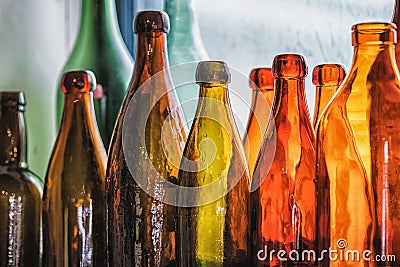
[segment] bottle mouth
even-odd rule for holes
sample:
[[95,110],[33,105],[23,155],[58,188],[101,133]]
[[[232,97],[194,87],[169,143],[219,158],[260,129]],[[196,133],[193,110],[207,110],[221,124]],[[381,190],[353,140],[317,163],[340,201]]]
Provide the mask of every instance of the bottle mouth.
[[4,92],[0,92],[0,105],[3,107],[19,107],[23,109],[26,103],[25,100],[25,96],[23,92],[17,91],[2,91]]
[[166,12],[161,11],[149,10],[141,11],[136,13],[133,24],[134,32],[135,33],[157,32],[161,32],[168,33],[170,29],[170,24],[169,17]]
[[340,85],[343,81],[346,75],[345,70],[343,66],[339,64],[321,64],[316,66],[313,70],[312,79],[313,84],[317,86],[336,86]]
[[198,63],[196,71],[196,83],[221,84],[228,84],[231,80],[231,75],[227,63],[223,61],[203,61]]
[[77,70],[79,71],[72,71],[66,72],[63,74],[61,83],[62,87],[62,91],[67,94],[76,94],[93,92],[96,83],[96,79],[94,73],[88,70],[82,71]]
[[274,79],[272,75],[272,69],[270,68],[256,68],[251,71],[250,75],[249,84],[252,90],[257,91],[266,91],[273,90],[274,88]]
[[274,78],[303,78],[307,76],[307,71],[308,71],[305,59],[302,55],[296,54],[281,54],[274,57],[272,68],[272,73]]
[[356,24],[352,26],[352,44],[353,46],[366,44],[370,45],[389,44],[397,44],[397,34],[396,32],[397,28],[394,23],[380,22],[368,22]]

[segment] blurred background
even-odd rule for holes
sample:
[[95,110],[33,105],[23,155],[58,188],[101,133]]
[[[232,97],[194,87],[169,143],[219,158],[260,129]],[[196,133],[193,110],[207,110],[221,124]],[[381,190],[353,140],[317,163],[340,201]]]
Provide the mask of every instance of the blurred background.
[[[247,85],[246,78],[253,67],[271,66],[274,55],[282,53],[299,53],[305,56],[310,72],[315,65],[323,63],[341,63],[348,71],[351,64],[353,49],[351,45],[351,26],[356,23],[370,21],[390,21],[395,0],[249,0],[245,1],[233,0],[194,0],[194,9],[200,28],[200,32],[206,51],[211,59],[226,60],[236,75],[241,75],[245,82],[232,84],[235,97],[232,97],[232,106],[242,135],[249,111],[251,92]],[[57,80],[74,43],[79,25],[81,0],[0,0],[0,90],[21,90],[25,92],[27,101],[26,114],[28,134],[28,161],[35,172],[44,177],[45,171],[56,136],[55,117],[55,101]],[[121,32],[129,50],[134,52],[134,37],[132,31],[132,17],[136,11],[147,9],[161,9],[165,6],[161,0],[116,0]],[[311,117],[314,109],[314,88],[309,74],[306,85],[307,97]],[[249,104],[243,106],[243,101]]]

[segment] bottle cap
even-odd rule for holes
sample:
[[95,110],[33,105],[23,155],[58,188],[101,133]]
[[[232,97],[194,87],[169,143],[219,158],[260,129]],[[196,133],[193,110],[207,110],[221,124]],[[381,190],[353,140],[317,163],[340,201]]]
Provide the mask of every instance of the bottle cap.
[[397,35],[396,31],[397,27],[394,23],[378,22],[369,22],[357,24],[352,26],[352,45],[355,46],[361,44],[377,45],[384,44],[397,44]]
[[153,32],[162,31],[166,33],[168,33],[170,28],[170,24],[168,14],[162,11],[152,11],[146,10],[148,11],[141,11],[139,12],[135,15],[133,28],[135,33]]
[[275,89],[274,88],[274,79],[272,75],[272,71],[271,68],[256,68],[251,71],[249,83],[251,88],[254,90],[266,91]]
[[274,78],[303,78],[307,76],[307,71],[308,71],[305,59],[302,55],[296,54],[283,54],[275,56],[273,62],[272,69],[272,73]]
[[96,81],[95,75],[90,71],[87,70],[83,71],[72,71],[64,73],[61,80],[62,90],[65,93],[88,93],[93,91],[95,87]]
[[345,77],[345,70],[343,66],[339,64],[321,64],[316,66],[313,70],[312,79],[313,84],[317,86],[329,85],[332,86],[339,86],[343,81]]
[[227,63],[223,61],[203,61],[198,63],[196,71],[196,82],[199,83],[207,83],[222,84],[226,84],[230,82],[231,80],[231,75]]
[[26,102],[25,101],[25,97],[23,92],[15,91],[2,91],[4,92],[0,92],[0,105],[4,107],[21,107],[25,106]]

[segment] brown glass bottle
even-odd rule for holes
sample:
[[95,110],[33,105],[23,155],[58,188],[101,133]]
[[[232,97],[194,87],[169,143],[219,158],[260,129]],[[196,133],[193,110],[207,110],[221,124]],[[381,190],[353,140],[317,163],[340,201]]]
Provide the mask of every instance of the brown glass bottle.
[[175,210],[173,206],[176,196],[176,192],[167,189],[178,175],[179,165],[186,137],[183,126],[183,116],[178,104],[176,95],[168,68],[168,57],[166,43],[167,34],[169,30],[169,20],[166,13],[159,11],[142,11],[135,16],[134,27],[137,38],[135,66],[131,84],[118,117],[109,152],[109,157],[107,170],[108,192],[109,246],[110,266],[176,266],[175,245],[175,226],[174,222]]
[[[315,188],[314,184],[315,172],[315,138],[309,117],[305,95],[305,78],[307,74],[307,67],[303,57],[295,54],[285,54],[274,57],[272,71],[275,81],[275,96],[272,111],[271,120],[274,120],[276,131],[266,132],[252,180],[251,206],[252,214],[251,234],[253,249],[252,253],[253,266],[313,266],[315,258],[301,257],[302,251],[314,249],[315,237]],[[299,258],[289,256],[292,250],[297,250],[300,254]],[[274,152],[269,149],[276,139],[276,147]],[[275,151],[272,166],[268,160]],[[284,251],[285,255],[277,254],[280,250]],[[269,253],[274,249],[276,253]]]
[[196,114],[186,145],[179,175],[179,201],[177,225],[178,241],[178,247],[177,251],[179,266],[183,267],[194,266],[248,266],[249,252],[249,223],[250,219],[249,200],[249,180],[245,158],[230,106],[227,86],[230,81],[230,73],[226,63],[219,61],[204,61],[199,63],[196,72],[196,80],[200,87],[200,96]]
[[107,156],[98,130],[94,112],[92,92],[97,84],[93,73],[89,71],[72,71],[64,74],[61,81],[62,89],[65,95],[63,113],[59,133],[55,143],[46,176],[45,183],[43,201],[43,266],[106,266],[107,262],[105,172]]
[[42,186],[38,183],[39,179],[27,168],[26,154],[27,154],[26,148],[27,144],[26,136],[24,112],[25,101],[23,92],[0,92],[0,213],[1,217],[0,222],[0,266],[39,266],[40,254],[40,226],[41,204]]
[[322,112],[337,90],[343,81],[345,77],[345,71],[343,67],[339,64],[320,64],[315,67],[313,71],[312,78],[313,83],[316,87],[316,93],[314,111],[313,122],[313,126],[315,130],[317,122]]
[[[360,253],[360,262],[355,262],[351,260],[335,261],[325,258],[318,266],[400,266],[400,242],[400,209],[399,205],[400,187],[398,172],[400,168],[400,82],[395,60],[394,47],[396,39],[396,29],[394,24],[386,23],[363,23],[352,26],[352,41],[354,48],[353,61],[348,76],[323,113],[317,126],[317,212],[317,243],[319,252],[329,248],[348,251],[355,250]],[[374,257],[396,255],[396,261],[377,262]],[[372,252],[365,259],[362,253],[366,251]]]
[[243,138],[243,146],[249,169],[250,177],[252,176],[262,140],[263,135],[265,131],[271,109],[274,96],[274,79],[272,75],[271,68],[256,68],[251,71],[250,76],[249,83],[252,90],[252,101],[245,134]]

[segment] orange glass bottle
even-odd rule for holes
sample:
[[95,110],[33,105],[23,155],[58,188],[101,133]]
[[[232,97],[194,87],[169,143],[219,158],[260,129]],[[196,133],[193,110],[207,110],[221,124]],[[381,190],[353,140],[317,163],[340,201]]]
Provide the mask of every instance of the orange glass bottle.
[[[398,172],[400,168],[400,82],[395,60],[394,45],[396,41],[396,29],[393,23],[363,23],[352,26],[352,43],[354,47],[353,62],[347,78],[323,113],[317,126],[317,171],[316,176],[317,196],[317,246],[319,253],[330,248],[340,251],[357,251],[361,260],[357,262],[347,258],[343,260],[330,260],[327,256],[318,266],[400,266],[400,242],[400,185]],[[387,258],[385,262],[382,257],[379,263],[375,260],[382,255]],[[394,262],[390,255],[396,255]]]
[[64,106],[60,129],[53,150],[46,176],[43,199],[43,266],[47,267],[56,266],[106,266],[107,260],[105,172],[107,156],[97,126],[94,110],[92,92],[95,88],[96,82],[94,74],[89,71],[72,71],[64,74],[61,82],[64,95]]
[[[313,266],[315,258],[311,255],[302,258],[302,251],[314,249],[315,240],[315,187],[314,183],[315,173],[315,138],[309,117],[305,95],[305,78],[307,74],[307,67],[303,57],[295,54],[284,54],[275,56],[273,63],[272,70],[275,81],[275,95],[270,122],[267,129],[256,166],[252,181],[251,203],[252,215],[251,235],[253,248],[252,255],[253,266]],[[275,151],[271,149],[271,145],[276,142]],[[298,251],[299,255],[292,254],[292,250]],[[274,121],[276,131],[271,130]],[[273,156],[272,163],[268,160]]]
[[167,45],[166,41],[169,28],[169,20],[166,13],[159,11],[141,11],[135,16],[134,27],[137,35],[136,56],[134,71],[129,90],[120,111],[110,147],[107,171],[108,191],[109,248],[110,266],[176,266],[175,241],[175,208],[171,205],[175,204],[176,192],[171,188],[175,185],[186,137],[183,126],[183,114],[179,108],[176,93],[173,87],[168,65]]
[[314,111],[313,122],[313,126],[315,130],[317,122],[322,112],[341,84],[346,76],[343,66],[336,64],[322,64],[316,66],[313,71],[312,78],[313,83],[316,87],[316,93]]
[[245,134],[243,138],[243,146],[249,169],[250,176],[252,176],[262,140],[262,138],[266,128],[274,96],[274,79],[272,75],[271,68],[256,68],[251,71],[250,76],[249,83],[252,90],[252,101]]

